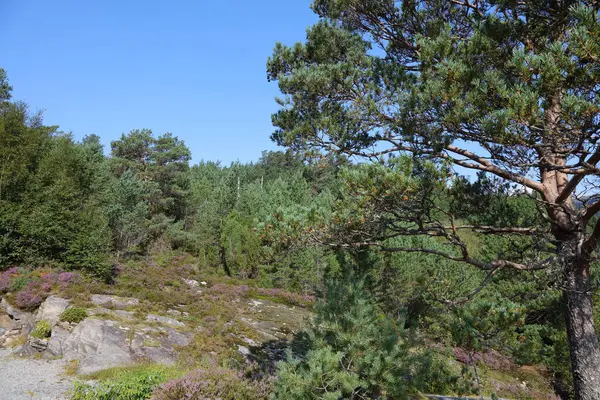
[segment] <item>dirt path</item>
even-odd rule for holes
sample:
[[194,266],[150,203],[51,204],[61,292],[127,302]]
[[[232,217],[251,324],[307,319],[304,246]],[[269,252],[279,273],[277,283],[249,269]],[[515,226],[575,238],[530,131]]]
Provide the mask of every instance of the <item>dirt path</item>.
[[10,350],[0,349],[0,400],[47,400],[66,399],[65,394],[72,386],[71,378],[65,377],[63,372],[65,362],[62,360],[39,360],[14,357]]

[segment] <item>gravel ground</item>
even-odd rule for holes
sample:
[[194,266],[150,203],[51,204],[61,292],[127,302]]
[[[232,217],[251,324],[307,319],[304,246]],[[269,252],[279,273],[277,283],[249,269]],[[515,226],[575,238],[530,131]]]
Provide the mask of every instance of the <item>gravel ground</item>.
[[71,379],[64,376],[63,371],[65,362],[62,360],[38,360],[14,357],[10,350],[0,349],[0,400],[47,400],[66,399],[65,394],[72,386]]

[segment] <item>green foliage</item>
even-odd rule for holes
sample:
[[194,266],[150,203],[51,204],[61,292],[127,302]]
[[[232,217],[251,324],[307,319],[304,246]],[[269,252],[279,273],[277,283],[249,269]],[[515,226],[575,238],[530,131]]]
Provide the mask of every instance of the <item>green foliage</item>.
[[432,354],[421,348],[413,347],[412,338],[393,320],[381,313],[361,284],[347,282],[328,286],[326,299],[316,306],[316,316],[311,328],[307,333],[309,340],[307,354],[299,356],[289,355],[287,361],[279,365],[278,376],[272,398],[280,399],[317,399],[362,398],[369,397],[402,399],[421,391],[431,392],[447,390],[455,379],[444,364]]
[[221,238],[221,246],[224,250],[225,258],[225,264],[228,270],[229,275],[234,274],[242,278],[256,278],[258,270],[258,264],[260,261],[260,245],[259,238],[246,221],[236,212],[234,211],[228,215],[223,224]]
[[[290,147],[284,152],[265,152],[257,163],[224,165],[203,161],[189,168],[190,153],[183,142],[169,134],[154,136],[150,130],[134,130],[111,143],[111,156],[105,156],[98,136],[90,135],[79,141],[43,124],[40,115],[30,113],[24,103],[12,102],[4,70],[0,70],[0,271],[0,291],[28,309],[36,307],[45,297],[62,289],[82,302],[92,287],[109,293],[138,298],[172,307],[185,303],[203,317],[212,336],[198,333],[186,357],[191,366],[210,351],[226,354],[235,348],[231,333],[247,335],[245,326],[227,324],[236,317],[235,302],[262,298],[292,306],[310,307],[315,294],[328,293],[326,300],[317,307],[317,318],[309,331],[310,347],[282,364],[275,394],[279,398],[323,398],[326,384],[333,395],[402,398],[420,391],[441,392],[451,389],[452,379],[444,380],[445,367],[423,344],[437,343],[446,350],[457,345],[473,354],[493,347],[518,364],[545,364],[562,394],[571,391],[568,349],[561,313],[561,293],[553,283],[551,274],[534,272],[515,276],[507,271],[496,271],[474,295],[487,274],[440,256],[415,252],[378,252],[357,244],[375,240],[386,249],[427,249],[460,257],[460,248],[451,248],[438,227],[449,225],[451,213],[457,225],[544,226],[534,197],[482,174],[476,180],[454,177],[447,163],[416,157],[381,157],[378,164],[353,163],[340,154],[319,152],[311,143],[313,128],[331,134],[333,144],[354,153],[368,148],[384,134],[378,130],[359,130],[376,119],[378,106],[404,104],[427,110],[436,95],[451,97],[455,77],[437,69],[419,78],[436,84],[413,93],[416,84],[394,65],[377,59],[352,19],[347,26],[327,19],[309,31],[307,44],[289,48],[278,46],[268,68],[289,97],[274,120],[280,129],[273,137]],[[517,261],[548,251],[547,237],[491,236],[465,228],[458,235],[471,249],[471,255],[487,262],[502,257]],[[164,376],[159,370],[130,372],[120,370],[95,389],[79,382],[75,394],[81,398],[145,398]],[[221,388],[226,393],[254,393],[256,383],[226,370],[221,384],[208,370],[175,385],[170,395],[197,383],[205,393]],[[424,57],[430,60],[436,52],[453,58],[446,45],[453,40],[446,28],[431,21],[431,36],[419,37]],[[427,135],[419,146],[444,146],[446,140],[414,120],[398,126],[383,123],[392,133],[405,128],[410,137]],[[74,289],[47,273],[58,267],[60,271],[84,270],[112,285],[86,278]],[[571,32],[592,47],[597,28],[585,10],[574,10],[586,28]],[[320,1],[313,6],[321,13],[346,18],[346,1]],[[325,282],[353,272],[365,285],[327,288]],[[359,104],[338,104],[336,99],[350,99],[356,84],[374,96]],[[60,317],[74,323],[86,317],[84,309],[70,308]],[[202,295],[185,284],[181,278],[209,281]],[[438,235],[431,237],[406,235],[421,225]],[[447,102],[438,112],[449,118],[461,108]],[[570,99],[567,104],[576,111],[589,106]],[[446,307],[446,302],[471,300],[462,307]],[[518,105],[527,114],[536,103]],[[470,101],[490,100],[474,93]],[[500,81],[490,75],[489,89]],[[485,135],[495,127],[487,119]],[[241,283],[248,286],[223,285],[214,282]],[[232,306],[224,306],[221,299],[231,299]]]
[[142,400],[149,399],[153,391],[156,387],[169,379],[179,375],[178,371],[162,366],[142,366],[132,368],[112,370],[107,379],[93,385],[88,384],[80,381],[75,382],[71,395],[71,400]]
[[84,320],[88,315],[86,309],[78,307],[72,307],[67,309],[60,314],[60,320],[65,322],[74,323],[78,323]]
[[14,292],[18,292],[26,287],[30,279],[28,276],[22,275],[20,275],[15,277],[12,281],[10,285],[10,290]]
[[[120,249],[126,248],[132,244],[140,245],[140,250],[147,251],[153,243],[163,235],[169,224],[186,218],[186,198],[189,185],[188,165],[190,153],[184,142],[168,133],[155,138],[149,129],[132,130],[128,135],[123,134],[119,140],[111,142],[112,157],[110,161],[114,174],[121,179],[125,176],[117,190],[120,202],[111,209],[113,224],[116,228],[115,240]],[[146,210],[144,221],[145,227],[145,235],[141,236],[139,230],[140,216]],[[139,205],[142,199],[146,205]],[[133,221],[127,219],[134,217]],[[120,220],[125,217],[125,221]]]
[[7,76],[5,70],[1,68],[0,69],[0,101],[3,102],[10,100],[11,96],[12,87],[8,82]]
[[46,321],[42,320],[37,323],[35,329],[29,334],[33,337],[41,339],[49,338],[52,330],[50,324]]

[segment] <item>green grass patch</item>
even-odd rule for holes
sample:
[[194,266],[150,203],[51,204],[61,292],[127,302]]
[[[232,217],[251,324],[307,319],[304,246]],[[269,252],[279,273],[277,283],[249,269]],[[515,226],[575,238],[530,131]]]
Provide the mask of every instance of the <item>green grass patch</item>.
[[76,381],[70,395],[72,400],[141,400],[148,399],[156,387],[168,380],[178,378],[184,376],[184,371],[175,367],[170,367],[151,364],[142,364],[128,367],[117,367],[104,370],[88,375],[82,376],[82,379],[100,381],[93,386],[83,381]]
[[74,323],[78,323],[84,320],[88,315],[86,309],[78,307],[73,307],[67,309],[60,314],[60,320],[65,322]]
[[40,339],[45,339],[50,337],[51,333],[51,328],[50,324],[46,321],[43,321],[43,320],[38,322],[35,328],[30,334],[32,337]]

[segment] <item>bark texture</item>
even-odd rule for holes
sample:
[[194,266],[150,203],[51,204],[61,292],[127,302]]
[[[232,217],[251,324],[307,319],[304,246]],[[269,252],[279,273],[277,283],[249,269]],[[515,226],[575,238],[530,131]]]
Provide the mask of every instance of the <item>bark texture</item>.
[[571,367],[574,385],[574,391],[578,400],[600,400],[600,352],[598,346],[598,339],[594,323],[592,295],[590,291],[589,262],[579,259],[567,266],[565,273],[565,288],[564,292],[565,318],[568,340],[570,348]]

